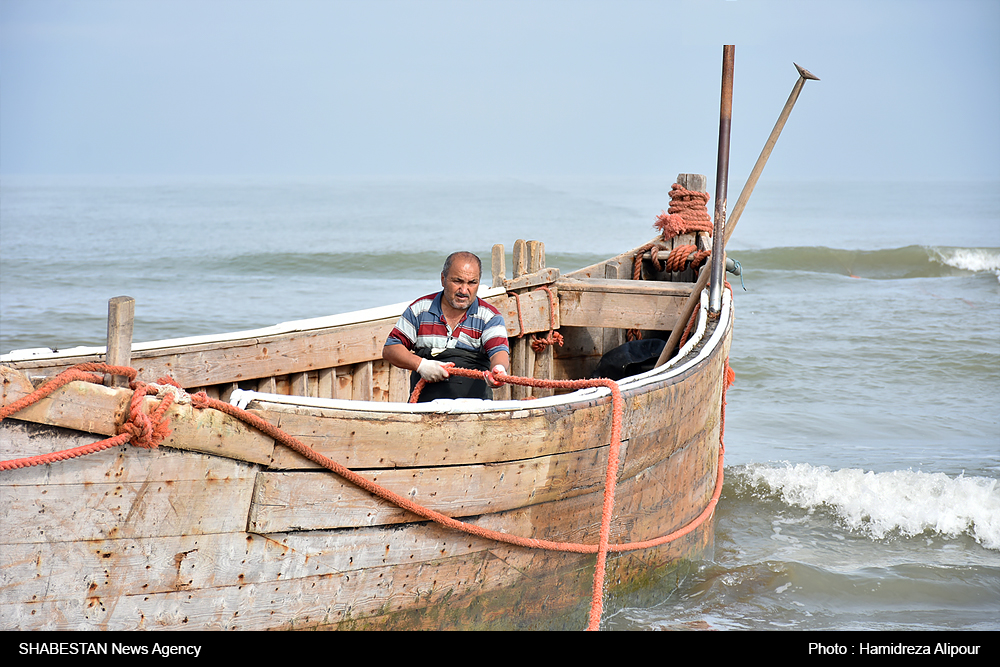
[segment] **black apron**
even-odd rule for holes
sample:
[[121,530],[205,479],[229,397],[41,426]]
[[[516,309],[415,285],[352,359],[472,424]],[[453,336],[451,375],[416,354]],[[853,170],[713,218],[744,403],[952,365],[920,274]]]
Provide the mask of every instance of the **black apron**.
[[[429,382],[425,384],[418,398],[418,402],[427,402],[440,398],[476,398],[492,400],[493,393],[484,380],[451,375],[448,379],[438,382]],[[446,363],[453,362],[457,367],[481,371],[490,371],[490,360],[484,351],[475,352],[454,348],[448,348],[435,355],[431,355],[431,348],[422,347],[411,350],[420,357]],[[421,378],[418,372],[411,372],[410,389],[411,394],[417,383]]]

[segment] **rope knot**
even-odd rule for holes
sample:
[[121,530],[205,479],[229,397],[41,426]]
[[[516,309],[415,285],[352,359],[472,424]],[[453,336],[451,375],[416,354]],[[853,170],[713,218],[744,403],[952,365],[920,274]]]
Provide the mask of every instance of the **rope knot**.
[[148,394],[156,394],[160,386],[140,383],[132,383],[135,385],[126,420],[117,430],[118,434],[127,433],[130,437],[130,444],[142,448],[156,448],[164,439],[170,435],[169,421],[164,416],[167,409],[174,403],[176,395],[174,391],[165,391],[160,401],[160,405],[149,414],[142,411],[143,398]]

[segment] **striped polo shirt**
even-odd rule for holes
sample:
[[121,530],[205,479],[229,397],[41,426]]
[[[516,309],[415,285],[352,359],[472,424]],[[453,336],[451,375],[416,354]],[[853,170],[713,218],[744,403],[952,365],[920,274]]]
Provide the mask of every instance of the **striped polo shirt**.
[[449,330],[441,307],[442,291],[416,300],[403,312],[386,341],[386,345],[401,344],[411,351],[415,346],[441,349],[454,348],[475,352],[483,350],[489,358],[501,350],[510,353],[505,323],[498,310],[478,297],[453,332]]

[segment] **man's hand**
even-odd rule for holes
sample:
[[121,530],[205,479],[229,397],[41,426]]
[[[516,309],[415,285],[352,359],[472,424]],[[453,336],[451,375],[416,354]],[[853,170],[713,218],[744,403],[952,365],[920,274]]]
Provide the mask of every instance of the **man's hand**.
[[449,377],[448,368],[455,365],[452,363],[444,363],[433,360],[423,359],[418,366],[417,371],[423,379],[429,382],[436,382],[444,380]]
[[493,367],[491,372],[486,374],[485,378],[489,386],[494,389],[500,387],[503,383],[494,379],[507,375],[503,365],[498,364]]

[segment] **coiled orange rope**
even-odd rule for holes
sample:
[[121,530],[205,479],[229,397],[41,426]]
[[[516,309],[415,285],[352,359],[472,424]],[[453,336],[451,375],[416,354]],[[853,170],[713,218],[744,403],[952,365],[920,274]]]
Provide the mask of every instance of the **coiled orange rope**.
[[[726,388],[734,381],[727,359],[721,406],[720,446],[716,487],[712,497],[700,515],[683,527],[668,535],[642,542],[613,545],[609,543],[618,465],[624,404],[616,382],[606,379],[555,381],[503,375],[495,377],[488,373],[450,367],[451,373],[522,385],[572,389],[603,386],[611,390],[613,413],[599,544],[563,543],[515,536],[486,529],[459,521],[413,502],[407,498],[377,485],[308,446],[258,416],[200,392],[191,396],[192,404],[198,408],[213,408],[241,420],[355,485],[410,512],[443,526],[488,539],[516,546],[585,554],[596,553],[598,557],[587,630],[598,630],[603,607],[603,593],[607,554],[648,548],[668,543],[693,531],[712,515],[720,497],[723,483],[724,446],[723,439]],[[27,464],[28,459],[0,462],[0,471],[71,458],[111,447],[130,440],[139,447],[156,446],[169,433],[163,415],[171,401],[168,393],[152,416],[158,420],[149,427],[144,424],[136,429],[142,436],[137,436],[123,426],[117,436],[93,445],[31,458],[36,460]],[[0,409],[0,421],[74,380],[101,382],[102,377],[89,374],[85,370],[96,370],[136,378],[135,369],[85,364],[69,369],[22,399]],[[129,424],[136,410],[151,386],[133,382],[136,388],[132,398]],[[178,385],[169,378],[161,378],[160,383]],[[418,383],[415,394],[423,387]]]
[[706,192],[690,191],[676,183],[671,188],[670,197],[671,203],[666,212],[662,212],[657,218],[655,226],[662,231],[664,239],[669,239],[682,234],[698,231],[713,232],[712,222],[707,210],[707,203],[710,197]]
[[[679,235],[694,232],[707,232],[710,236],[713,231],[713,225],[707,210],[707,203],[710,197],[708,193],[697,191],[691,191],[674,182],[670,194],[671,204],[666,211],[657,216],[654,227],[661,231],[662,242],[667,242]],[[699,251],[697,247],[692,245],[683,245],[672,248],[664,264],[659,258],[660,252],[669,249],[654,240],[637,249],[633,262],[633,280],[642,280],[642,259],[645,252],[649,251],[653,266],[659,271],[679,272],[690,268],[696,270],[704,263],[711,254],[710,250]],[[641,338],[641,331],[637,329],[627,329],[626,340],[633,341]]]

